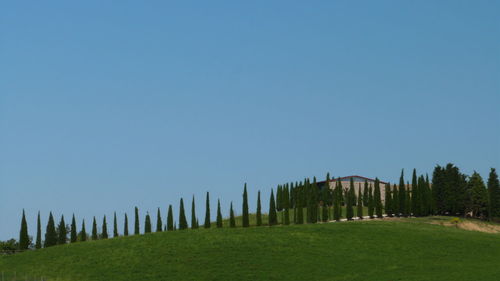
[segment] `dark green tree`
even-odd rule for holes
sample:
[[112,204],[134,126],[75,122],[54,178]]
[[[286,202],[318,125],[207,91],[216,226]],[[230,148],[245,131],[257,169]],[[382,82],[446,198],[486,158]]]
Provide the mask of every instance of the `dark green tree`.
[[340,178],[338,178],[336,182],[336,186],[334,191],[333,194],[333,219],[337,221],[339,221],[341,217],[341,208],[342,188]]
[[407,216],[411,216],[412,212],[411,195],[411,191],[409,182],[408,184],[407,182],[406,197],[405,205],[406,209],[406,214]]
[[169,205],[167,217],[167,231],[172,231],[174,230],[174,226],[173,213],[172,205]]
[[179,222],[179,230],[183,230],[188,228],[187,220],[185,214],[183,199],[181,197],[180,201],[180,205]]
[[198,228],[196,215],[195,208],[195,201],[194,194],[192,200],[191,217],[191,227],[192,229],[196,229]]
[[500,218],[500,185],[499,181],[498,176],[495,169],[491,168],[488,179],[487,183],[489,196],[489,213],[490,219],[495,218]]
[[289,189],[288,185],[286,185],[282,192],[283,192],[283,199],[284,217],[283,224],[285,225],[289,225],[290,223],[290,216],[289,212],[290,206],[290,196]]
[[163,224],[161,215],[160,208],[157,208],[157,217],[156,228],[156,232],[162,232],[163,230]]
[[140,226],[139,211],[137,207],[135,207],[135,218],[134,231],[134,235],[139,235],[140,233]]
[[394,214],[394,215],[399,216],[399,209],[400,211],[399,202],[399,194],[398,189],[396,185],[396,184],[393,185],[392,194],[392,210]]
[[124,234],[122,235],[127,236],[129,235],[128,218],[128,217],[126,213],[125,212],[124,219]]
[[352,201],[354,196],[353,197],[354,191],[354,185],[353,178],[350,178],[350,187],[347,193],[346,200],[346,216],[347,220],[352,220],[354,216],[353,203]]
[[472,217],[483,218],[483,219],[487,218],[488,212],[487,214],[488,208],[488,192],[484,183],[480,175],[475,171],[470,178],[467,187],[467,194],[466,213],[470,212]]
[[150,216],[148,211],[145,217],[144,230],[145,235],[147,233],[151,233],[152,229]]
[[368,187],[368,182],[366,179],[364,183],[363,196],[363,206],[367,207],[369,202],[369,198],[367,197],[369,197],[368,192],[369,192]]
[[217,209],[216,224],[217,228],[222,228],[223,226],[223,220],[221,211],[220,200],[218,200],[217,205]]
[[249,219],[249,215],[248,198],[247,189],[247,185],[245,182],[244,187],[243,197],[242,214],[242,226],[244,227],[248,227],[250,226]]
[[296,214],[297,212],[296,219],[296,224],[302,224],[304,223],[303,204],[303,197],[302,195],[303,191],[303,187],[301,186],[300,188],[296,188],[297,195],[296,198]]
[[210,209],[209,196],[209,192],[207,192],[206,197],[206,210],[205,215],[204,228],[210,228],[211,224],[210,215]]
[[119,235],[118,230],[118,226],[117,221],[116,212],[114,212],[113,230],[113,237],[118,237]]
[[236,228],[235,216],[234,214],[232,202],[230,204],[230,227],[234,228],[235,226]]
[[104,239],[108,239],[109,237],[108,233],[107,226],[106,216],[103,217],[102,229],[101,238]]
[[36,241],[35,248],[38,249],[42,248],[41,231],[41,225],[40,212],[38,212],[37,221],[37,228]]
[[361,186],[360,184],[358,190],[357,207],[357,216],[359,219],[363,219],[363,203],[361,194],[362,194]]
[[276,208],[278,212],[281,212],[283,208],[282,207],[282,189],[281,185],[278,185],[276,195]]
[[28,227],[25,215],[25,212],[23,208],[21,223],[20,235],[19,242],[19,249],[22,250],[26,250],[29,248],[30,244],[30,240],[28,232]]
[[384,208],[387,215],[387,216],[392,217],[393,217],[393,210],[392,208],[393,204],[392,200],[391,187],[390,183],[387,183],[385,186],[385,195]]
[[381,199],[380,182],[378,179],[378,178],[375,179],[374,188],[374,193],[373,198],[374,196],[374,202],[375,212],[378,218],[383,218],[383,207]]
[[375,204],[373,196],[373,192],[371,186],[369,187],[368,200],[368,214],[370,218],[374,218],[374,214]]
[[277,224],[277,216],[275,199],[273,190],[272,188],[270,197],[269,214],[269,226],[272,226]]
[[262,226],[262,215],[261,206],[260,191],[258,191],[257,203],[256,220],[256,225],[258,226]]
[[66,244],[67,240],[67,231],[64,217],[62,214],[60,222],[58,226],[58,244]]
[[73,213],[72,220],[70,234],[70,242],[73,243],[77,242],[78,239],[77,230],[75,215]]
[[82,227],[80,232],[79,239],[81,242],[85,242],[87,239],[87,235],[85,225],[85,221],[83,218],[82,223]]
[[58,239],[56,230],[55,225],[54,219],[52,214],[50,211],[49,216],[48,223],[46,228],[44,246],[45,248],[57,245],[57,243]]
[[[416,169],[413,169],[412,179],[411,190],[411,213],[415,216],[420,216],[420,192],[419,188],[420,184],[417,179]],[[410,193],[410,187],[407,192]]]
[[404,170],[402,170],[401,173],[399,184],[399,188],[398,192],[399,198],[399,208],[398,213],[402,215],[403,216],[407,216],[406,199],[406,189],[404,181]]
[[98,236],[97,225],[95,217],[93,217],[92,234],[91,239],[94,240],[98,240]]

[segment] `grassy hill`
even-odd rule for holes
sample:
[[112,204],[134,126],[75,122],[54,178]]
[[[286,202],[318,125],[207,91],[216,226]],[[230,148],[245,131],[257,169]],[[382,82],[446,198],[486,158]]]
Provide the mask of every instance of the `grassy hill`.
[[36,275],[61,280],[142,280],[345,280],[497,280],[500,275],[500,235],[470,231],[428,223],[430,219],[407,219],[403,220],[378,220],[291,226],[209,229],[189,230],[119,238],[60,246],[9,256],[0,257],[0,270],[11,275],[15,270],[19,276]]

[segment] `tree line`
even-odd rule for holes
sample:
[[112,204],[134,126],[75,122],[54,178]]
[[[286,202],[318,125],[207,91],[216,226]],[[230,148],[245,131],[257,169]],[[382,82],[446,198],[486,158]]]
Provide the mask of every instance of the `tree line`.
[[[406,182],[402,170],[398,185],[386,183],[382,201],[381,182],[376,178],[372,186],[367,180],[356,187],[351,177],[348,188],[343,187],[340,178],[332,182],[329,173],[320,185],[314,177],[312,181],[307,178],[300,182],[277,185],[276,192],[271,188],[267,217],[269,221],[264,225],[260,191],[258,191],[254,226],[271,226],[279,224],[278,216],[282,225],[325,222],[333,220],[338,221],[344,216],[347,220],[364,219],[366,209],[368,218],[383,218],[384,214],[390,217],[424,216],[435,215],[457,215],[496,220],[500,218],[500,186],[496,170],[492,167],[486,186],[480,175],[475,172],[470,176],[465,175],[451,163],[443,167],[435,166],[431,182],[428,176],[418,175],[414,168],[410,183]],[[37,216],[36,235],[34,240],[28,233],[28,227],[24,210],[22,214],[19,241],[9,240],[9,248],[14,246],[21,250],[32,248],[38,249],[57,245],[141,234],[141,224],[139,209],[135,206],[133,232],[129,233],[129,221],[126,212],[123,217],[123,229],[120,234],[116,212],[113,214],[112,232],[108,232],[107,216],[103,217],[99,230],[96,218],[92,219],[91,232],[87,233],[86,223],[83,219],[78,231],[75,215],[71,216],[71,223],[67,225],[63,214],[57,224],[52,213],[50,211],[43,241],[40,211]],[[157,211],[155,228],[148,211],[145,216],[142,234],[175,230],[196,229],[200,227],[196,213],[194,195],[191,202],[191,221],[189,227],[184,204],[184,199],[180,198],[178,219],[175,223],[172,205],[168,206],[165,224],[159,207]],[[236,228],[237,224],[232,202],[229,211],[229,222],[223,220],[220,198],[218,200],[215,227],[220,228],[226,224]],[[245,183],[243,192],[241,227],[250,227],[250,218],[247,186]],[[204,228],[212,228],[210,209],[210,194],[206,192]],[[6,242],[1,242],[5,249]]]

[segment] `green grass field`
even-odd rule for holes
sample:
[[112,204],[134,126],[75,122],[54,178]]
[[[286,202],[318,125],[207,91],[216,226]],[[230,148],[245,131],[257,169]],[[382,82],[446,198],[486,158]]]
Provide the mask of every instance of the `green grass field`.
[[25,280],[23,276],[28,275],[44,276],[50,280],[129,280],[153,281],[164,280],[420,280],[500,280],[500,235],[470,231],[428,223],[430,219],[403,219],[399,220],[371,220],[310,225],[297,225],[287,226],[188,230],[118,238],[101,241],[93,241],[60,246],[8,256],[0,257],[0,270],[5,272],[7,281],[16,272],[20,280]]

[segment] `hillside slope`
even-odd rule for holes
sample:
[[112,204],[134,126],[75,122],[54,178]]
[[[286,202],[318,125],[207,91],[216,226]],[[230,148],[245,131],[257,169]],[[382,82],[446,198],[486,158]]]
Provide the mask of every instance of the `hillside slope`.
[[152,281],[165,280],[498,280],[500,273],[500,235],[469,231],[425,223],[419,220],[407,221],[390,221],[386,220],[289,226],[240,228],[232,229],[201,229],[152,234],[59,246],[0,258],[0,270],[10,274],[14,271],[19,275],[27,274],[69,280],[107,281],[130,280]]

